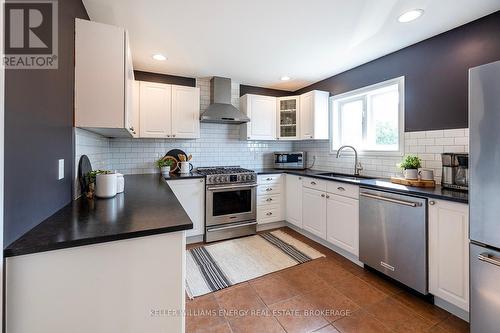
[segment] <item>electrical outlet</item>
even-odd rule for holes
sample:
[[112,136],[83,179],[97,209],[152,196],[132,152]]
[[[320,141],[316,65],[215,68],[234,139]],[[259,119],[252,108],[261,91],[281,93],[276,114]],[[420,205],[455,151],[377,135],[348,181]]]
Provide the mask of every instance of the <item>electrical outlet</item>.
[[58,180],[60,180],[64,178],[64,159],[59,159],[58,162]]

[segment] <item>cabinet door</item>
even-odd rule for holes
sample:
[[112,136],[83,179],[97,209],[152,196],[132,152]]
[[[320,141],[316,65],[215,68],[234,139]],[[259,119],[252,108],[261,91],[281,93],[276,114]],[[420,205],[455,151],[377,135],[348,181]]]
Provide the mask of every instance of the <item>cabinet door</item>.
[[125,107],[125,118],[126,128],[134,138],[138,137],[140,132],[139,125],[139,106],[138,108],[139,95],[137,89],[139,89],[139,84],[135,79],[132,62],[132,57],[129,42],[129,37],[126,31],[125,48],[126,52],[125,67],[126,82],[125,89],[125,96],[126,100]]
[[314,92],[310,92],[300,96],[300,139],[312,139],[314,135]]
[[293,96],[289,97],[277,98],[277,135],[279,140],[295,140],[300,138],[300,110],[300,102],[298,96]]
[[200,92],[199,88],[173,85],[172,88],[172,137],[177,138],[200,138]]
[[286,221],[293,224],[301,229],[303,227],[302,222],[302,177],[288,174],[287,173],[285,178],[286,196]]
[[171,85],[148,82],[140,82],[140,131],[141,137],[150,138],[161,138],[170,137],[171,133]]
[[304,187],[302,189],[302,217],[303,229],[304,229],[321,238],[326,240],[326,197],[325,192],[315,190]]
[[75,127],[122,129],[126,126],[124,117],[125,111],[125,53],[125,32],[122,28],[81,19],[75,19]]
[[247,110],[250,121],[248,124],[248,133],[247,133],[251,140],[276,140],[276,98],[274,97],[255,95],[250,95],[248,101],[249,105]]
[[193,229],[187,230],[186,235],[191,236],[204,235],[205,193],[205,187],[204,178],[200,179],[174,180],[168,181],[168,185],[170,186],[176,197],[179,201],[193,223]]
[[354,199],[329,193],[327,193],[327,240],[333,244],[357,256],[359,253],[359,200]]
[[468,239],[468,206],[463,204],[437,200],[429,200],[429,289],[432,294],[445,300],[469,312],[469,262]]

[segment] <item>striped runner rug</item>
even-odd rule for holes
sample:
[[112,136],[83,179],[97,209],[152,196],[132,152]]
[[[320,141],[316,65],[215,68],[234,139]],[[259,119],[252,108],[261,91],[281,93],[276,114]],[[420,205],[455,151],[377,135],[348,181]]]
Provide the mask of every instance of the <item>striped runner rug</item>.
[[311,247],[280,230],[277,230],[247,237],[225,241],[205,246],[198,247],[187,251],[187,266],[186,289],[188,296],[192,298],[212,292],[280,270],[325,256]]

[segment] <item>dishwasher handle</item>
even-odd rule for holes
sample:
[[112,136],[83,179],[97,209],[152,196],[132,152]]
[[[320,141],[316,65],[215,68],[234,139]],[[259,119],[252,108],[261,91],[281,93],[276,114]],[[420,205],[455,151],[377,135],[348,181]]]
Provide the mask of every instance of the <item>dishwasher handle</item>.
[[411,207],[418,207],[422,206],[422,203],[402,200],[386,197],[372,194],[365,192],[360,192],[360,196],[362,196],[378,200],[380,200],[397,204],[399,204]]

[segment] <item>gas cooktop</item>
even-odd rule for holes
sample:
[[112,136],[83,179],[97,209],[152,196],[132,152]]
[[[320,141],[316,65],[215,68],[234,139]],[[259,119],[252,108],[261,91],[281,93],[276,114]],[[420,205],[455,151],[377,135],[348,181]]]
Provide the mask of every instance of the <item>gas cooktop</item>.
[[201,174],[206,176],[206,184],[221,184],[244,183],[256,183],[256,174],[254,171],[239,167],[240,166],[218,166],[216,167],[202,167],[197,169],[197,172]]

